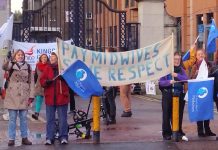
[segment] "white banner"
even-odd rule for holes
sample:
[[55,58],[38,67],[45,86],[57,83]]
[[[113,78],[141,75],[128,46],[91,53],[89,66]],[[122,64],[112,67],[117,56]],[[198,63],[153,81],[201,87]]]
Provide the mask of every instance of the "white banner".
[[[9,45],[9,40],[12,40],[12,36],[13,24],[13,15],[11,15],[9,19],[8,18],[7,22],[2,25],[0,29],[0,67],[2,67],[3,61],[6,56],[7,55],[10,44]],[[0,87],[3,87],[3,81],[4,79],[3,78],[4,72],[1,68],[0,70]]]
[[173,44],[172,36],[171,36],[161,41],[149,46],[135,50],[124,52],[99,52],[88,50],[68,44],[63,41],[59,39],[57,40],[58,46],[59,61],[59,65],[62,71],[71,65],[73,61],[78,59],[86,63],[86,64],[91,70],[96,77],[98,79],[102,86],[116,86],[129,84],[134,83],[140,83],[144,82],[148,80],[157,80],[161,77],[166,75],[172,72]]
[[[19,49],[23,50],[25,53],[25,57],[26,61],[30,64],[33,70],[35,69],[35,66],[38,61],[41,54],[48,54],[46,55],[50,56],[52,52],[56,52],[57,50],[57,43],[29,43],[13,41],[12,50],[16,50]],[[68,43],[70,43],[70,41],[65,41]]]

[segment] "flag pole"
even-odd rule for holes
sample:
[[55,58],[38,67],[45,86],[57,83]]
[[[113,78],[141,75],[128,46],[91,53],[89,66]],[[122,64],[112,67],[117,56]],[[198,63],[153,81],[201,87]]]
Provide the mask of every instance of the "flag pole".
[[171,43],[172,41],[172,47],[171,54],[172,58],[171,56],[172,69],[172,73],[174,73],[174,33],[172,31],[172,39]]
[[[58,55],[58,63],[59,75],[54,78],[54,80],[58,78],[57,77],[61,74],[61,69],[60,56],[59,42],[59,40],[60,39],[56,38],[57,47]],[[60,94],[62,94],[62,85],[60,80],[59,84],[60,82]]]

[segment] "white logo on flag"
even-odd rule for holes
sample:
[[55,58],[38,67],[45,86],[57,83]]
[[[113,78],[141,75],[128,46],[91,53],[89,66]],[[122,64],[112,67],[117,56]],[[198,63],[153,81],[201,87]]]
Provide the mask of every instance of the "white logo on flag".
[[198,97],[202,99],[205,98],[208,94],[208,89],[205,87],[201,87],[197,92]]

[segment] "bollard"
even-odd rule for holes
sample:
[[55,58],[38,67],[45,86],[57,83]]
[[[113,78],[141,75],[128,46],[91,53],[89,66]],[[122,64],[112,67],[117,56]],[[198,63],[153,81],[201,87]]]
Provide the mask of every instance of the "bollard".
[[172,134],[173,141],[178,142],[179,140],[179,133],[178,135],[179,127],[179,97],[174,95],[173,98],[173,102],[172,109],[173,107],[172,112],[172,130],[173,136]]
[[100,97],[95,96],[91,97],[93,98],[92,103],[93,101],[93,143],[96,144],[100,143]]

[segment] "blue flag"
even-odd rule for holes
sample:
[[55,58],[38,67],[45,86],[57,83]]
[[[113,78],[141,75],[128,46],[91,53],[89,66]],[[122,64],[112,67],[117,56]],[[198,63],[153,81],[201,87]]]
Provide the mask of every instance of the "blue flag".
[[78,60],[76,61],[62,73],[62,76],[67,83],[69,87],[81,97],[86,99],[92,96],[101,96],[103,93],[103,89],[102,87],[96,78],[91,71],[82,61]]
[[201,80],[189,80],[188,83],[188,106],[189,118],[191,122],[207,120],[213,119],[213,92],[214,78],[207,78],[209,79]]
[[189,50],[183,55],[182,60],[183,61],[185,61],[189,59],[190,57],[190,50]]
[[209,33],[207,43],[207,48],[206,48],[208,53],[212,53],[216,51],[216,39],[218,36],[218,32],[214,19],[212,19],[212,23],[211,24]]

